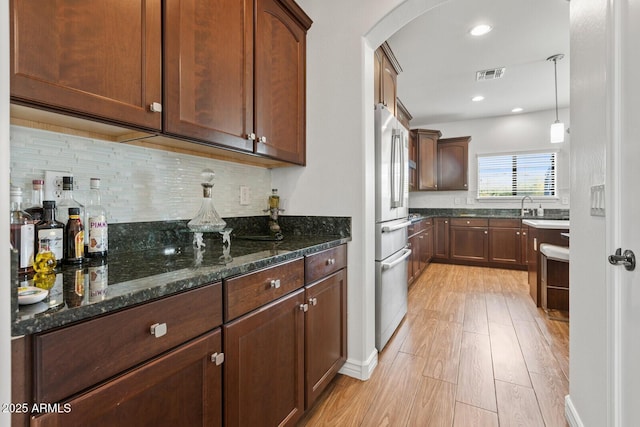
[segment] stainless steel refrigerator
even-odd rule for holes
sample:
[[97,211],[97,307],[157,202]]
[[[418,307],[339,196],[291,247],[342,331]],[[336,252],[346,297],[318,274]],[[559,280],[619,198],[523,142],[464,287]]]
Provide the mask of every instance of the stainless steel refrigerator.
[[410,224],[408,217],[408,131],[391,113],[383,104],[378,104],[375,109],[375,151],[376,173],[376,246],[375,250],[376,282],[375,312],[376,316],[376,348],[381,351],[407,312],[408,259],[412,251],[407,248],[407,228]]

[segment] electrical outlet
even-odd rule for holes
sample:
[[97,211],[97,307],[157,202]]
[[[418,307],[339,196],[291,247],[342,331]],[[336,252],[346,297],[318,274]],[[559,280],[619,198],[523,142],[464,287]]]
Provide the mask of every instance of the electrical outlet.
[[64,171],[45,171],[44,194],[44,200],[52,200],[56,201],[56,204],[62,199],[63,176],[73,176],[72,172]]
[[241,187],[240,185],[240,205],[249,205],[250,203],[250,188],[247,186],[242,185]]

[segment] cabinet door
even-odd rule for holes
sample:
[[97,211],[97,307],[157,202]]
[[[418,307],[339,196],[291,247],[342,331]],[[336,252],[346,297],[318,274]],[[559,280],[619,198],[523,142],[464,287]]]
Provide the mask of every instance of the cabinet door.
[[408,283],[412,282],[417,277],[419,270],[419,262],[418,255],[420,251],[420,243],[419,234],[415,234],[408,239],[408,247],[412,252],[408,260],[407,270],[408,274]]
[[410,131],[409,136],[409,148],[408,152],[409,162],[409,191],[413,191],[417,190],[418,175],[418,171],[417,167],[418,163],[417,135],[416,131]]
[[426,266],[431,260],[433,256],[434,246],[434,239],[433,226],[429,226],[425,229],[423,241],[424,240],[422,247],[423,249],[422,264],[422,268],[426,267]]
[[527,266],[528,274],[528,281],[530,289],[530,295],[538,307],[539,305],[538,276],[538,229],[529,227],[527,242],[527,256],[528,262]]
[[162,115],[149,109],[152,103],[162,103],[161,72],[161,0],[107,2],[94,0],[77,1],[69,0],[48,1],[12,0],[11,6],[11,98],[17,102],[24,102],[105,120],[153,130],[161,130]]
[[520,264],[521,243],[520,228],[489,227],[489,240],[490,244],[489,257],[489,261],[492,262],[506,264]]
[[40,427],[51,426],[92,426],[96,427],[127,426],[218,426],[222,425],[222,367],[213,362],[211,355],[221,352],[221,333],[219,328],[139,367],[69,401],[69,412],[64,414],[64,402],[59,412],[52,412],[32,419],[32,426]]
[[466,227],[450,226],[451,252],[450,258],[454,260],[477,261],[488,261],[489,256],[488,237],[488,229],[480,227]]
[[434,258],[441,259],[449,259],[449,218],[434,218]]
[[299,307],[304,304],[304,290],[302,289],[250,313],[224,326],[224,344],[225,352],[224,375],[224,393],[225,425],[229,427],[242,426],[273,426],[294,425],[304,411],[304,313]]
[[304,165],[306,160],[305,155],[305,94],[306,32],[283,8],[277,0],[257,0],[255,46],[255,132],[258,139],[255,143],[255,152],[289,162]]
[[382,95],[383,103],[395,117],[396,116],[397,110],[396,100],[397,96],[397,73],[387,56],[383,54],[382,73],[381,77],[382,81]]
[[438,190],[468,190],[468,143],[471,137],[461,137],[457,138],[441,139],[438,143]]
[[253,0],[166,0],[164,25],[165,30],[164,49],[165,132],[247,151],[253,152],[253,141],[246,138],[253,130]]
[[417,189],[422,191],[429,190],[433,191],[438,190],[437,172],[438,170],[438,139],[441,134],[440,131],[422,130],[418,130],[417,134],[418,172],[418,178]]
[[347,352],[347,314],[347,287],[346,270],[343,269],[314,284],[306,287],[306,296],[309,307],[305,320],[305,364],[306,368],[305,383],[305,408],[310,408],[318,397],[334,377],[346,360]]

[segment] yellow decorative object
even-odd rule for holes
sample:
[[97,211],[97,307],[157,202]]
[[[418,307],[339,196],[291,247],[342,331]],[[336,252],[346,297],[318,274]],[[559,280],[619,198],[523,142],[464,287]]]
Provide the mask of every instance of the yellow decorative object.
[[49,290],[53,287],[56,281],[56,274],[50,273],[36,273],[33,278],[33,282],[34,286],[42,289]]
[[52,273],[55,269],[57,264],[54,253],[49,251],[45,251],[37,254],[34,261],[33,266],[34,270],[38,273],[44,273],[42,274]]

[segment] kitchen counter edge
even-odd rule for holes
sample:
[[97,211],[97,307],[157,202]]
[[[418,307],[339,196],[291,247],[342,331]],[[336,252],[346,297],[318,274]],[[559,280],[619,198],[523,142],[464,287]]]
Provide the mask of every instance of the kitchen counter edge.
[[227,268],[211,268],[207,267],[192,269],[183,269],[178,273],[164,273],[119,284],[118,295],[112,297],[107,300],[79,307],[75,307],[71,310],[51,311],[25,319],[18,319],[12,323],[12,337],[18,337],[42,332],[81,321],[87,320],[102,315],[203,286],[220,281],[225,278],[248,273],[338,246],[351,241],[351,237],[327,236],[325,241],[279,254],[268,256],[231,266]]

